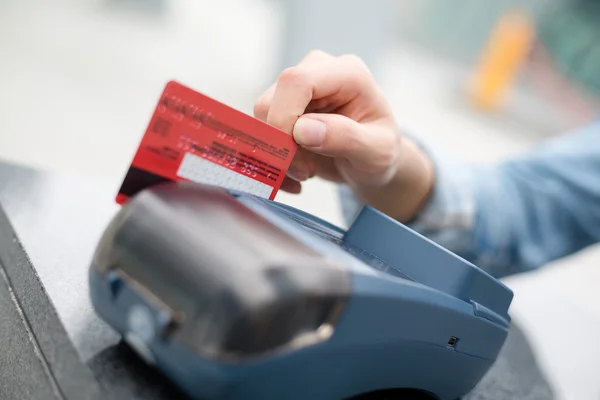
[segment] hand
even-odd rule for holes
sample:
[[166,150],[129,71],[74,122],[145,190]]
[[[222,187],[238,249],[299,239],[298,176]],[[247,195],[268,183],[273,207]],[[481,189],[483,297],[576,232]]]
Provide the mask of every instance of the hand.
[[390,107],[367,67],[360,59],[354,56],[334,57],[322,52],[312,52],[298,65],[283,71],[277,82],[266,91],[255,104],[254,113],[256,117],[277,128],[293,135],[299,147],[281,189],[293,193],[301,192],[301,182],[316,176],[332,181],[348,184],[361,200],[400,220],[407,220],[413,216],[429,194],[432,184],[432,169],[429,160],[417,147],[401,135]]

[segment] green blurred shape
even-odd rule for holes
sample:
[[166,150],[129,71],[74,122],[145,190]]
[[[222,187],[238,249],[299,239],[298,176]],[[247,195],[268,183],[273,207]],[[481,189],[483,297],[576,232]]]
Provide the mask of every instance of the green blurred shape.
[[579,1],[571,1],[561,7],[557,7],[547,12],[543,17],[538,20],[538,33],[540,41],[549,53],[559,70],[577,85],[585,89],[598,98],[600,94],[600,1],[581,0]]

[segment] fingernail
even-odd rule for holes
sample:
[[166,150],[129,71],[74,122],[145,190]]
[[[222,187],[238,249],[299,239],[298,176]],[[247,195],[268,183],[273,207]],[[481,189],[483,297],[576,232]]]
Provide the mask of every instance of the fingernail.
[[304,181],[308,179],[308,173],[294,170],[289,169],[291,170],[288,170],[286,175],[292,179],[296,181],[300,182]]
[[313,119],[300,117],[296,122],[293,131],[293,136],[298,144],[311,147],[321,146],[325,140],[326,126],[323,122]]

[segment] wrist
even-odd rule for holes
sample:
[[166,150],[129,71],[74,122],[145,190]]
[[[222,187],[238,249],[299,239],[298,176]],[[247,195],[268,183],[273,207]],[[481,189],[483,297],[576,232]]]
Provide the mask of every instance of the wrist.
[[416,143],[409,138],[404,137],[399,140],[398,154],[392,167],[391,177],[382,187],[357,190],[357,194],[361,201],[374,207],[391,217],[403,223],[407,223],[414,219],[427,203],[433,190],[434,182],[434,167],[431,159]]

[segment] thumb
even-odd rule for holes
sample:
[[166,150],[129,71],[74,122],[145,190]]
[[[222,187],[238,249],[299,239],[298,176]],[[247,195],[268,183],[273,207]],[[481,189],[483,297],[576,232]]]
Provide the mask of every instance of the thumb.
[[376,127],[361,124],[347,117],[337,114],[305,114],[298,118],[293,129],[293,136],[296,142],[308,151],[325,156],[346,159],[357,168],[362,169],[379,163],[381,156],[390,150],[389,144],[384,143],[387,138],[379,133]]

